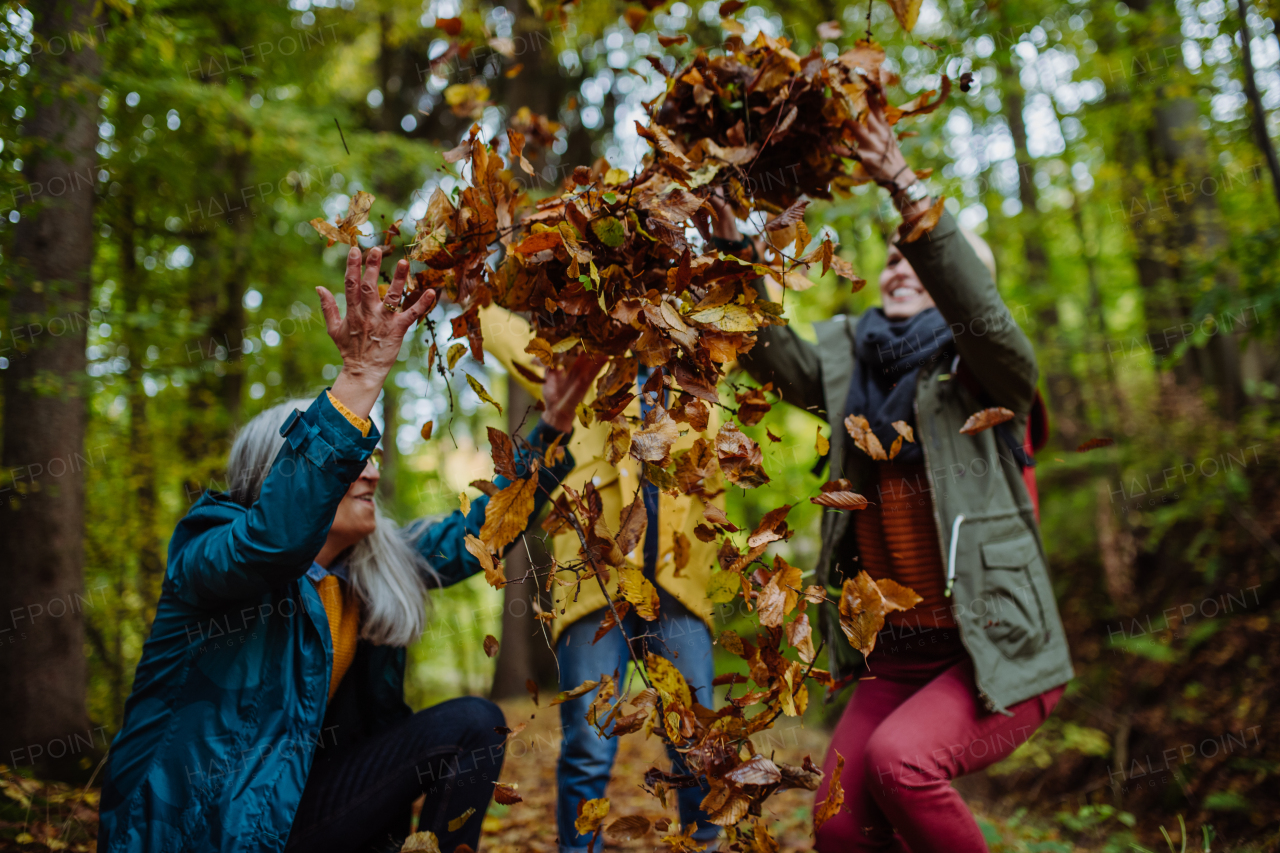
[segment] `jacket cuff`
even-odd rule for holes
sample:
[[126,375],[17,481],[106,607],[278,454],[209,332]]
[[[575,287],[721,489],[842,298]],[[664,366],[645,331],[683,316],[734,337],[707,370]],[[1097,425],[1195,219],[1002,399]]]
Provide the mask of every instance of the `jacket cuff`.
[[958,224],[953,216],[944,210],[936,226],[914,242],[910,243],[899,241],[896,245],[909,262],[923,261],[931,257],[935,257],[943,251],[945,246],[944,240],[957,237],[961,240],[965,239],[959,233]]
[[306,458],[319,468],[330,470],[341,480],[351,482],[358,478],[381,437],[376,425],[371,425],[367,437],[329,402],[327,389],[304,413],[295,410],[279,431],[295,452]]

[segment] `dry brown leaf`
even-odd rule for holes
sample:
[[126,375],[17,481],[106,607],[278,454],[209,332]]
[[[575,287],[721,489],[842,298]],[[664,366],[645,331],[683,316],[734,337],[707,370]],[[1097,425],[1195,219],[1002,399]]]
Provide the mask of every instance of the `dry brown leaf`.
[[483,642],[483,648],[487,657],[491,658],[495,657],[499,650],[499,642],[493,635],[486,635]]
[[959,432],[966,435],[973,435],[1000,424],[1015,419],[1015,413],[1007,408],[998,407],[984,409],[969,416]]
[[649,819],[641,815],[629,815],[618,819],[610,823],[605,829],[605,834],[612,839],[619,842],[638,840],[649,832],[652,825]]
[[485,519],[480,531],[480,538],[492,551],[499,552],[523,533],[533,511],[537,487],[537,477],[515,480],[491,498],[486,508]]
[[633,502],[622,510],[620,516],[619,530],[615,540],[620,550],[624,555],[629,554],[643,541],[647,523],[647,514],[643,497],[638,495]]
[[523,798],[517,792],[514,786],[503,783],[496,783],[493,797],[494,801],[501,805],[513,805],[517,803],[523,802]]
[[824,824],[838,813],[843,806],[844,794],[841,782],[841,777],[845,761],[844,757],[837,750],[836,755],[836,766],[832,774],[827,797],[813,811],[815,836]]
[[864,416],[852,414],[845,419],[845,426],[858,448],[869,455],[873,460],[884,461],[888,458],[878,438],[870,428],[868,421]]
[[884,599],[886,612],[899,611],[904,611],[913,607],[924,599],[911,588],[904,586],[888,577],[875,581]]
[[852,646],[867,656],[874,650],[878,634],[885,624],[886,602],[879,588],[866,572],[862,570],[855,578],[847,580],[843,584],[839,606],[840,626]]
[[864,509],[868,504],[868,500],[852,490],[852,484],[849,480],[842,478],[838,480],[829,481],[821,486],[821,495],[810,498],[810,502],[817,505],[846,510],[857,510]]
[[679,434],[678,426],[663,407],[653,407],[646,418],[644,428],[632,434],[630,452],[636,458],[642,461],[654,463],[663,468],[670,462],[670,451]]

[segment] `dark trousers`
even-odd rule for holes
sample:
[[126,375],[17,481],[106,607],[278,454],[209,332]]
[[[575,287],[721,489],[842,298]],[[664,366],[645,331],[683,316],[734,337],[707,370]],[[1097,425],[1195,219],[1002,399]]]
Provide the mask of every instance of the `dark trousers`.
[[[506,722],[497,705],[479,697],[461,697],[422,710],[375,737],[327,755],[319,749],[306,783],[286,848],[287,853],[355,853],[359,851],[398,851],[410,828],[410,808],[418,795],[425,795],[418,830],[435,832],[443,853],[451,853],[462,843],[478,849],[482,821],[501,770],[505,736],[494,730]],[[460,827],[450,832],[447,825],[471,808],[475,810]]]

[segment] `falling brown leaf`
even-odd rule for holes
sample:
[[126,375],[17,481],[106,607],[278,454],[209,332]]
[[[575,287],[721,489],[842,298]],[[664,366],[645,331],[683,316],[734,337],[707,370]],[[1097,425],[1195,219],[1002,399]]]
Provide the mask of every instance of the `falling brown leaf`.
[[515,449],[511,438],[504,432],[493,427],[488,427],[487,431],[491,449],[491,456],[494,463],[494,471],[497,476],[501,476],[513,481],[518,478],[515,456]]
[[810,498],[810,502],[817,505],[846,510],[857,510],[864,509],[868,504],[868,500],[852,490],[852,484],[849,480],[843,478],[827,482],[820,487],[822,493],[818,496]]
[[904,586],[889,578],[883,578],[875,582],[884,598],[886,612],[899,611],[904,611],[913,607],[924,599],[912,589]]
[[614,840],[620,842],[638,840],[649,832],[652,825],[649,819],[641,815],[630,815],[618,819],[610,823],[605,829],[605,834]]
[[843,806],[844,794],[841,782],[841,778],[845,760],[837,750],[836,755],[836,765],[832,774],[827,796],[822,803],[815,808],[813,814],[815,836],[824,824],[838,813]]
[[433,430],[434,422],[430,420],[425,422],[420,432],[421,436],[424,441],[430,440]]
[[642,29],[648,13],[644,8],[639,8],[631,6],[624,9],[623,16],[630,28],[637,33]]
[[904,421],[900,420],[892,423],[893,428],[899,433],[899,435],[907,441],[914,443],[914,435],[912,427]]
[[1077,447],[1077,452],[1086,452],[1092,450],[1111,446],[1115,444],[1115,440],[1110,438],[1093,438],[1084,442]]
[[486,507],[485,520],[480,531],[480,538],[491,550],[499,552],[518,537],[525,529],[533,510],[537,487],[537,477],[515,480],[490,499]]
[[638,495],[632,502],[621,511],[618,535],[615,538],[620,551],[625,555],[631,553],[643,540],[648,521],[643,496]]
[[769,478],[763,468],[763,455],[758,445],[738,429],[737,425],[730,421],[722,426],[716,437],[716,450],[721,469],[729,481],[745,488],[753,488],[769,482]]
[[959,432],[966,435],[973,435],[1000,424],[1014,419],[1015,413],[1007,408],[995,407],[982,410],[969,416]]
[[725,527],[730,532],[736,532],[740,529],[730,521],[724,510],[719,507],[712,504],[707,504],[703,510],[703,517],[713,524]]
[[662,407],[655,407],[649,411],[642,429],[632,434],[630,453],[640,461],[652,462],[663,468],[670,462],[670,449],[680,434],[676,423]]
[[788,534],[788,528],[785,519],[793,505],[788,504],[768,511],[747,539],[748,548],[755,548],[762,545],[787,538]]
[[769,581],[761,591],[757,603],[760,623],[765,627],[776,628],[781,626],[786,616],[796,607],[802,582],[802,571],[797,567],[791,566],[779,557],[775,557],[775,570]]
[[761,755],[757,755],[725,774],[723,778],[738,785],[749,785],[760,786],[776,784],[781,781],[781,774],[777,765],[767,757]]
[[539,706],[539,689],[538,684],[531,678],[526,680],[526,690],[530,695],[535,706]]
[[483,647],[487,657],[492,658],[499,652],[499,643],[497,639],[491,635],[486,635],[483,642]]
[[839,604],[840,626],[852,646],[867,656],[874,650],[878,634],[884,625],[886,609],[885,599],[876,582],[863,570],[855,578],[846,580],[843,585]]
[[442,30],[447,34],[451,36],[457,36],[462,32],[463,24],[461,18],[453,17],[455,18],[437,18],[434,23],[434,26]]
[[859,449],[868,454],[873,460],[884,461],[888,458],[877,436],[872,431],[866,418],[862,415],[850,414],[844,421],[845,427]]
[[758,388],[752,387],[736,394],[736,400],[739,405],[738,414],[739,419],[744,426],[753,426],[759,423],[764,416],[770,411],[772,407],[765,397],[764,393],[768,388]]

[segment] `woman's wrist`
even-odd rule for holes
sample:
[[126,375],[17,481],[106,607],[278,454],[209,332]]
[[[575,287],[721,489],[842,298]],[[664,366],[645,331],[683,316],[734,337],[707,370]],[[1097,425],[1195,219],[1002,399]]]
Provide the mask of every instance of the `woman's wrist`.
[[556,431],[563,433],[569,433],[573,428],[573,420],[575,412],[572,410],[564,410],[548,406],[544,411],[542,415],[543,422]]
[[332,394],[336,397],[349,409],[361,418],[368,418],[382,389],[386,373],[350,368],[344,365],[331,390]]

